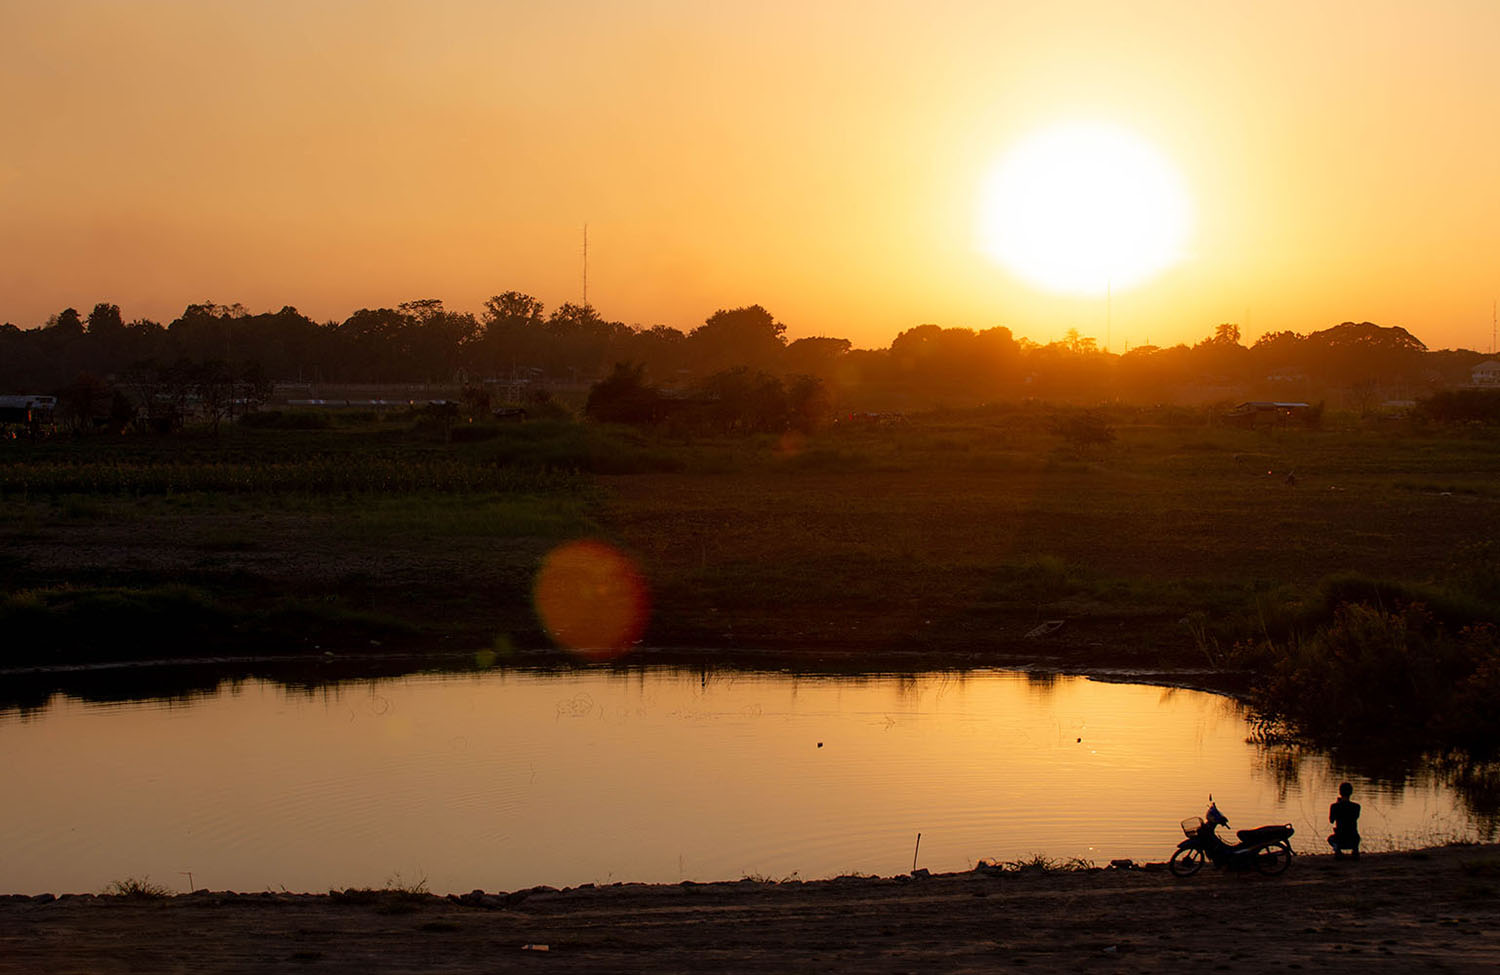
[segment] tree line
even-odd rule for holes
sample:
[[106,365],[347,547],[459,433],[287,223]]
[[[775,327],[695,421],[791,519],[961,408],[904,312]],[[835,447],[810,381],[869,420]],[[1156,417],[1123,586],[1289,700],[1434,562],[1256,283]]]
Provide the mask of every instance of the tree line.
[[843,410],[909,409],[1025,399],[1084,402],[1209,402],[1221,399],[1316,399],[1334,394],[1342,407],[1368,409],[1388,398],[1413,398],[1464,384],[1480,353],[1430,350],[1404,328],[1349,322],[1304,334],[1282,330],[1244,345],[1237,325],[1221,324],[1199,342],[1168,347],[1141,346],[1117,353],[1074,331],[1046,344],[1015,337],[1005,326],[978,329],[924,324],[903,331],[884,349],[856,349],[848,339],[822,336],[787,340],[786,327],[761,305],[717,310],[692,330],[607,321],[591,306],[563,303],[550,311],[530,295],[511,291],[490,298],[479,315],[450,310],[438,299],[413,300],[390,308],[361,308],[342,321],[317,322],[292,307],[254,315],[240,305],[191,304],[171,323],[125,319],[119,306],[101,301],[86,315],[69,307],[35,328],[0,325],[0,392],[56,393],[82,384],[111,388],[152,377],[178,391],[194,386],[262,391],[272,382],[478,384],[487,381],[589,385],[612,377],[678,397],[715,396],[714,386],[781,384],[785,409],[794,413],[820,395]]

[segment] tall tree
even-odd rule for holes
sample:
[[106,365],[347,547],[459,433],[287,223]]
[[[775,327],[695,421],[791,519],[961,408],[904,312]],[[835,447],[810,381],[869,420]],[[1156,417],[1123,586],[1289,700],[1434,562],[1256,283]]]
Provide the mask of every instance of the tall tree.
[[687,336],[694,366],[701,374],[709,374],[740,366],[754,370],[779,371],[785,344],[786,327],[761,306],[757,304],[730,310],[718,310]]
[[447,311],[439,299],[423,299],[401,304],[397,310],[406,319],[400,331],[402,350],[410,368],[427,381],[452,381],[463,365],[465,357],[479,335],[479,326],[472,314]]
[[1222,323],[1216,326],[1214,336],[1209,340],[1213,344],[1223,346],[1236,346],[1240,345],[1241,332],[1238,324],[1232,323]]
[[510,377],[527,368],[540,368],[542,358],[544,311],[543,303],[529,295],[516,291],[508,291],[485,300],[485,312],[481,316],[482,331],[475,350],[475,360],[479,369],[493,376]]
[[87,319],[87,333],[93,337],[112,336],[125,328],[119,306],[114,304],[101,302],[96,304]]

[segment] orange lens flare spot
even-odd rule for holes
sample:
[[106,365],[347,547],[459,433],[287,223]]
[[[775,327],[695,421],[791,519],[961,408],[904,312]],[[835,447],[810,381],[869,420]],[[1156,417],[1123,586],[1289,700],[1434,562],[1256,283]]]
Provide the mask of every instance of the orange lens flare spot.
[[779,455],[785,458],[791,458],[803,453],[806,448],[806,437],[802,434],[795,431],[788,431],[779,438],[776,449]]
[[649,596],[645,580],[633,561],[613,546],[597,540],[568,542],[549,553],[539,569],[534,586],[534,605],[544,627],[558,645],[598,660],[618,656],[637,642],[644,632],[649,613]]

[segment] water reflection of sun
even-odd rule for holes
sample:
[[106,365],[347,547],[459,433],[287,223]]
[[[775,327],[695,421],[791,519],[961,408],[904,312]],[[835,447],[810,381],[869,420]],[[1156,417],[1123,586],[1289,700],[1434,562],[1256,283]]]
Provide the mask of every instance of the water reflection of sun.
[[1191,209],[1187,192],[1174,166],[1150,145],[1125,129],[1098,123],[1068,123],[1041,130],[1016,145],[992,170],[983,187],[978,219],[979,244],[984,251],[1015,274],[1047,290],[1086,295],[1137,285],[1179,262],[1191,228]]

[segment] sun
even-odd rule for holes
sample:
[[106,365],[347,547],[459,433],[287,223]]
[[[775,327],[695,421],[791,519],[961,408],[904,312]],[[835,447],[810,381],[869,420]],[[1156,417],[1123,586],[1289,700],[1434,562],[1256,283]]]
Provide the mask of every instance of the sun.
[[978,221],[979,242],[983,251],[1018,276],[1046,290],[1079,295],[1096,295],[1141,284],[1180,261],[1191,230],[1191,206],[1183,181],[1169,160],[1148,143],[1126,130],[1106,123],[1072,122],[1045,128],[1020,141],[991,170],[983,186]]

